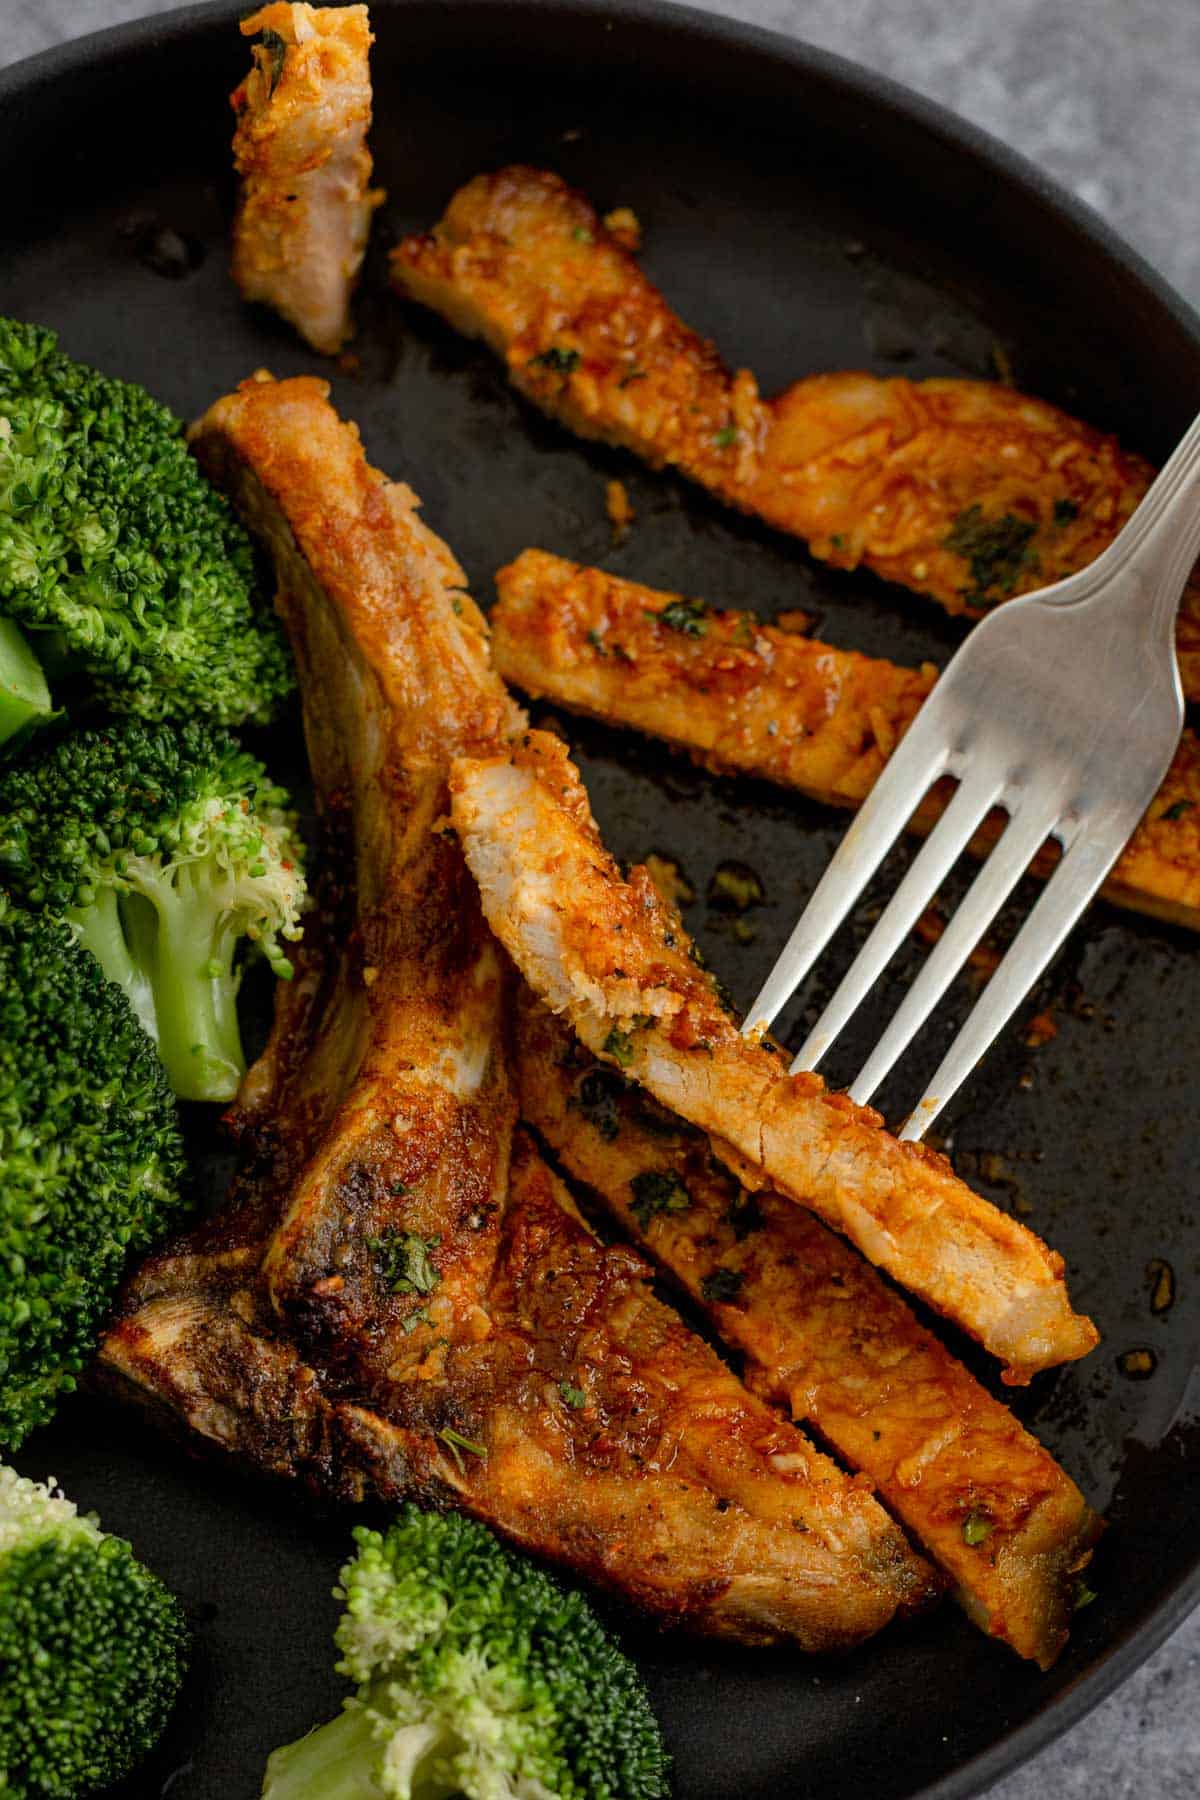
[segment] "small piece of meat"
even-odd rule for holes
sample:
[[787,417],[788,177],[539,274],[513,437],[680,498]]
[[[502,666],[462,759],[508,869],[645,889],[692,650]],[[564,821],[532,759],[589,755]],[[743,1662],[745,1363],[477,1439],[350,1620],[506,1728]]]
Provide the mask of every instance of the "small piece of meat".
[[343,1496],[459,1505],[526,1547],[639,1602],[664,1621],[754,1643],[786,1638],[810,1650],[848,1647],[932,1597],[942,1585],[878,1502],[743,1385],[651,1289],[649,1267],[629,1248],[600,1246],[526,1138],[517,1137],[507,1043],[511,974],[486,926],[447,815],[450,756],[491,751],[523,722],[488,662],[486,630],[452,555],[419,520],[413,495],[368,466],[356,433],[329,407],[325,382],[254,380],[215,404],[192,433],[194,451],[269,551],[295,655],[324,840],[322,903],[268,1046],[234,1113],[244,1156],[227,1208],[136,1276],[101,1351],[105,1379],[210,1445]]
[[[490,617],[496,666],[503,677],[530,694],[608,723],[632,726],[664,740],[713,771],[754,775],[835,805],[859,806],[935,682],[933,668],[909,669],[783,631],[746,612],[724,611],[529,548],[495,576],[499,599]],[[1186,729],[1163,785],[1103,889],[1106,898],[1126,907],[1200,930],[1200,738]],[[909,828],[927,832],[940,816],[952,787],[944,783],[914,815]],[[980,854],[993,847],[1004,818],[997,814],[971,846]],[[1049,848],[1034,864],[1034,873],[1049,874],[1059,855]]]
[[451,774],[452,817],[482,895],[486,918],[530,985],[557,1012],[565,1012],[587,1048],[620,1066],[665,1105],[706,1132],[737,1171],[815,1210],[893,1277],[965,1328],[1008,1365],[1007,1380],[1024,1381],[1040,1369],[1085,1355],[1098,1339],[1093,1325],[1070,1309],[1061,1260],[1027,1229],[966,1188],[943,1158],[923,1146],[892,1139],[878,1114],[828,1090],[816,1075],[788,1076],[775,1046],[743,1037],[692,958],[680,922],[665,909],[644,869],[625,880],[600,840],[580,779],[560,739],[529,731],[506,754],[457,760]]
[[369,187],[373,163],[365,142],[373,110],[368,51],[372,42],[366,5],[322,8],[276,0],[241,21],[242,35],[255,38],[252,70],[230,97],[237,119],[232,151],[241,186],[233,233],[232,275],[244,298],[274,307],[318,352],[336,354],[353,332],[349,304],[366,248],[372,214],[385,195]]
[[[843,569],[860,566],[969,615],[1082,568],[1107,545],[1138,504],[1152,477],[1150,466],[1106,435],[1000,383],[953,379],[914,381],[855,372],[814,375],[764,402],[749,371],[730,372],[713,346],[683,324],[585,198],[551,172],[516,166],[473,179],[457,193],[433,231],[404,239],[391,256],[397,290],[436,311],[465,334],[482,338],[505,361],[514,384],[533,402],[580,435],[626,447],[653,466],[672,465],[724,501],[806,541],[814,555]],[[1176,636],[1186,690],[1200,697],[1200,586],[1186,594]]]
[[808,1421],[849,1465],[870,1476],[883,1500],[952,1578],[962,1604],[980,1627],[1047,1668],[1065,1644],[1078,1579],[1102,1524],[1069,1477],[1015,1418],[964,1369],[861,1258],[805,1210],[769,1190],[751,1194],[712,1156],[708,1141],[592,1055],[524,988],[518,999],[517,1062],[522,1116],[537,1129],[568,1174],[597,1194],[613,1217],[706,1311],[723,1340],[743,1357],[743,1379],[791,1416]]

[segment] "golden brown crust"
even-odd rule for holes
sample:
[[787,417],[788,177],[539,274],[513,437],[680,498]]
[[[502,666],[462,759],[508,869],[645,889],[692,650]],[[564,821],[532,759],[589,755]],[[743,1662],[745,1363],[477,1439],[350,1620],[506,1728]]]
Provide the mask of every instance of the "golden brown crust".
[[618,1062],[667,1106],[730,1148],[734,1159],[850,1237],[871,1260],[970,1332],[1007,1363],[1006,1380],[1025,1381],[1037,1370],[1087,1354],[1098,1339],[1092,1323],[1070,1309],[1060,1258],[1017,1222],[972,1192],[934,1151],[890,1137],[879,1115],[826,1088],[815,1075],[788,1076],[771,1046],[744,1038],[692,960],[677,920],[664,909],[645,870],[624,879],[600,841],[582,785],[560,739],[528,731],[505,756],[456,760],[451,773],[452,817],[482,894],[486,918],[531,986],[555,1011],[566,1012],[587,1048]]
[[597,1192],[617,1222],[680,1282],[743,1362],[748,1383],[796,1418],[807,1420],[848,1464],[870,1476],[888,1506],[949,1574],[971,1616],[981,1627],[1047,1668],[1065,1643],[1078,1575],[1102,1526],[1077,1488],[1044,1448],[918,1322],[904,1302],[843,1242],[803,1209],[769,1190],[750,1195],[712,1156],[707,1141],[591,1057],[525,988],[518,998],[517,1061],[522,1111],[572,1177]]
[[[863,800],[933,684],[934,669],[909,670],[766,625],[752,614],[719,610],[530,549],[496,574],[498,601],[490,617],[498,672],[532,696],[614,724],[633,726],[684,750],[709,770],[755,775],[836,805],[857,806]],[[1123,906],[1200,929],[1200,740],[1187,729],[1162,786],[1104,888],[1105,897]],[[941,814],[947,796],[939,790],[912,822],[913,829],[927,831]],[[988,827],[973,847],[982,852],[996,842],[997,828]],[[1049,851],[1034,867],[1047,873],[1056,859]]]
[[[734,506],[806,540],[814,554],[842,568],[865,565],[883,577],[930,596],[951,611],[972,613],[1085,566],[1109,542],[1143,495],[1153,472],[1143,460],[1058,409],[997,383],[962,380],[911,381],[856,372],[812,376],[766,402],[749,371],[730,372],[712,346],[684,325],[586,200],[552,173],[516,166],[471,181],[457,193],[434,231],[402,241],[391,258],[395,286],[496,349],[521,392],[579,434],[621,445],[655,466],[671,465]],[[1200,587],[1186,595],[1177,638],[1187,691],[1200,695]]]
[[366,5],[322,8],[276,0],[241,22],[242,35],[256,38],[251,71],[230,97],[238,121],[232,146],[240,187],[233,237],[232,273],[245,298],[273,306],[316,350],[335,354],[351,334],[350,300],[366,247],[372,213],[385,196],[369,187],[373,161],[366,146],[372,101],[368,54],[372,41]]

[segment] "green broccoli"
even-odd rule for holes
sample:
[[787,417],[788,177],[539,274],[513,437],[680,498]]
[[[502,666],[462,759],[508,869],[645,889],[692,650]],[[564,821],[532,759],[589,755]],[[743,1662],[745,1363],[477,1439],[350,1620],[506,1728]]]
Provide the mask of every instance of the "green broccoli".
[[178,727],[126,719],[107,729],[82,731],[32,743],[0,772],[0,883],[18,906],[65,915],[111,979],[122,987],[146,1029],[155,1038],[176,1094],[190,1100],[227,1100],[235,1093],[244,1069],[236,1002],[241,970],[236,954],[243,937],[255,943],[282,978],[293,972],[280,940],[298,939],[305,892],[301,849],[283,790],[269,782],[263,766],[223,731],[197,722]]
[[108,1534],[61,1495],[0,1466],[0,1791],[11,1800],[78,1800],[122,1778],[153,1748],[164,1728],[179,1691],[186,1665],[187,1632],[181,1606],[160,1580],[137,1560],[127,1542]]
[[76,943],[66,923],[8,912],[0,913],[0,1444],[12,1447],[51,1416],[58,1397],[74,1386],[130,1255],[150,1247],[182,1213],[183,1148],[176,1111],[164,1070],[123,995]]
[[152,718],[201,716],[225,724],[269,719],[293,685],[293,673],[280,628],[261,602],[250,539],[187,452],[182,423],[143,390],[74,362],[57,348],[53,332],[0,316],[0,742],[54,711],[42,664],[56,675],[82,675],[112,710]]
[[667,1756],[641,1678],[583,1598],[502,1546],[482,1525],[461,1516],[425,1513],[407,1504],[385,1535],[361,1527],[354,1533],[359,1552],[343,1572],[338,1597],[346,1601],[336,1640],[343,1657],[337,1668],[359,1686],[339,1718],[271,1756],[264,1781],[263,1800],[490,1800],[647,1800],[667,1794]]

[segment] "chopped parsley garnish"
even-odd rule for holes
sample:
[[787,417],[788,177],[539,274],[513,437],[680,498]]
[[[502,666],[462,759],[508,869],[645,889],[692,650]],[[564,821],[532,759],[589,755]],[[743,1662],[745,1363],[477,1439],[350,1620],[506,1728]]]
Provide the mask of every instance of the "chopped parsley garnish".
[[629,1067],[633,1059],[633,1040],[632,1033],[623,1031],[615,1026],[610,1029],[602,1047],[604,1053],[612,1057],[621,1068]]
[[565,375],[571,373],[581,361],[581,355],[578,349],[551,345],[548,349],[530,359],[528,366],[543,366]]
[[619,1072],[609,1067],[598,1066],[590,1069],[583,1075],[569,1104],[579,1110],[604,1141],[611,1142],[618,1136],[620,1128],[620,1100],[628,1086]]
[[1181,818],[1187,812],[1193,809],[1195,803],[1188,800],[1179,800],[1166,809],[1161,816],[1164,820],[1175,821]]
[[1054,523],[1060,527],[1077,519],[1080,512],[1080,506],[1074,501],[1068,498],[1061,498],[1055,501],[1053,512]]
[[736,861],[725,861],[718,865],[710,881],[707,896],[710,906],[729,911],[743,912],[751,907],[764,904],[766,900],[765,887],[760,877],[749,865]]
[[736,443],[739,435],[736,426],[728,425],[716,432],[713,437],[713,444],[720,449],[727,449]]
[[564,1380],[559,1382],[559,1392],[564,1402],[567,1406],[577,1410],[583,1408],[587,1403],[587,1396],[584,1390],[571,1384],[569,1381]]
[[277,32],[269,28],[263,30],[260,37],[261,46],[269,53],[271,59],[268,98],[273,96],[283,71],[288,46],[284,38]]
[[962,1523],[961,1532],[964,1543],[971,1547],[978,1547],[990,1536],[994,1528],[992,1521],[984,1513],[972,1512],[965,1517]]
[[680,1177],[670,1171],[651,1171],[640,1172],[631,1179],[630,1186],[634,1196],[631,1209],[642,1231],[648,1230],[652,1218],[664,1213],[683,1213],[691,1206],[691,1195]]
[[368,1247],[376,1256],[375,1268],[391,1291],[398,1294],[415,1293],[425,1295],[434,1291],[441,1279],[440,1274],[431,1261],[431,1254],[441,1240],[437,1235],[426,1239],[410,1231],[394,1231],[368,1240]]
[[1090,1587],[1081,1576],[1076,1583],[1073,1605],[1073,1610],[1078,1611],[1093,1603],[1098,1597],[1097,1592]]
[[448,1446],[461,1473],[465,1469],[460,1451],[466,1451],[481,1458],[486,1457],[486,1446],[469,1439],[452,1427],[446,1427],[438,1433],[439,1438]]
[[701,1292],[704,1299],[711,1303],[731,1303],[739,1297],[744,1280],[744,1273],[720,1265],[701,1281]]
[[590,628],[586,635],[586,641],[589,646],[604,654],[603,640],[599,631],[595,628]]
[[704,601],[682,598],[673,599],[660,611],[646,610],[644,616],[650,621],[686,636],[701,637],[706,633],[708,608]]
[[1039,560],[1031,548],[1037,525],[1010,512],[988,519],[979,504],[974,504],[959,515],[944,542],[944,547],[963,557],[969,564],[971,587],[963,590],[963,596],[970,604],[988,604],[1011,596],[1022,576],[1037,569]]
[[571,235],[575,241],[585,244],[591,244],[593,241],[593,234],[587,227],[579,226],[573,229]]
[[422,1324],[430,1322],[430,1316],[426,1308],[421,1307],[413,1310],[401,1321],[401,1329],[404,1335],[409,1335]]

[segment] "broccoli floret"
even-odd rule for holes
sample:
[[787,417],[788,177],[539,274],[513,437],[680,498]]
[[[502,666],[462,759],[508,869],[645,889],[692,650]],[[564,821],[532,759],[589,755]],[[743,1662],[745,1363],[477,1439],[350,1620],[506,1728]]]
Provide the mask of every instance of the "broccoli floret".
[[75,673],[87,678],[111,710],[152,718],[201,716],[226,724],[270,719],[294,682],[282,632],[259,594],[250,539],[188,453],[182,423],[141,389],[74,362],[57,348],[54,333],[0,316],[0,682],[0,741],[53,711],[42,662],[55,674]]
[[137,1560],[128,1542],[107,1534],[61,1495],[0,1466],[0,1792],[14,1800],[77,1800],[119,1780],[149,1752],[160,1737],[180,1688],[186,1664],[187,1632],[180,1604],[159,1579]]
[[73,1387],[130,1256],[149,1247],[183,1214],[183,1151],[176,1110],[162,1066],[122,993],[109,982],[62,921],[27,917],[11,911],[0,917],[0,1444],[12,1447],[51,1416],[58,1397]]
[[245,1067],[235,1003],[242,971],[236,955],[243,940],[257,944],[278,976],[291,976],[283,941],[298,939],[305,892],[302,855],[284,790],[269,782],[264,767],[222,730],[195,722],[181,727],[126,720],[106,729],[68,733],[47,747],[40,740],[0,771],[0,883],[19,906],[65,915],[154,1037],[176,1093],[186,1099],[227,1101],[235,1092]]
[[343,1572],[339,1596],[346,1604],[337,1632],[340,1671],[359,1685],[339,1718],[270,1757],[262,1800],[480,1800],[650,1800],[667,1794],[667,1756],[641,1678],[580,1593],[565,1590],[547,1574],[502,1547],[484,1526],[460,1516],[429,1514],[407,1505],[384,1536],[363,1527],[354,1532],[359,1552]]

